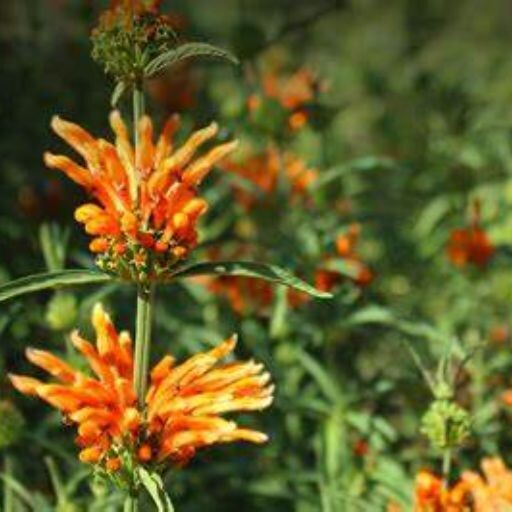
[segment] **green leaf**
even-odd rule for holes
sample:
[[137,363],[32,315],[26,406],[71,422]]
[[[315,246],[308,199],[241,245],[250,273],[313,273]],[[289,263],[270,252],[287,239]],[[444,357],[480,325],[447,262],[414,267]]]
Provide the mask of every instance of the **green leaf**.
[[64,271],[51,272],[32,275],[9,282],[0,286],[0,302],[4,301],[26,294],[52,288],[86,284],[99,283],[109,281],[113,278],[107,274],[98,271],[88,270],[62,270]]
[[271,282],[282,284],[308,294],[314,297],[325,299],[333,297],[332,295],[318,290],[312,286],[280,267],[263,263],[240,261],[227,261],[225,262],[206,262],[194,264],[177,269],[171,276],[171,280],[176,279],[204,275],[229,276],[235,276],[260,279]]
[[127,90],[128,89],[128,85],[124,82],[122,81],[118,81],[112,93],[111,98],[111,107],[114,108],[116,107],[121,98]]
[[219,59],[223,59],[234,64],[238,64],[238,59],[228,51],[206,43],[186,43],[178,47],[165,52],[151,60],[145,68],[145,75],[150,77],[162,71],[171,67],[180,61],[191,58],[202,57]]
[[158,512],[174,512],[174,508],[170,499],[164,488],[162,480],[158,474],[149,472],[145,469],[141,467],[138,471],[141,483],[147,491],[157,508]]

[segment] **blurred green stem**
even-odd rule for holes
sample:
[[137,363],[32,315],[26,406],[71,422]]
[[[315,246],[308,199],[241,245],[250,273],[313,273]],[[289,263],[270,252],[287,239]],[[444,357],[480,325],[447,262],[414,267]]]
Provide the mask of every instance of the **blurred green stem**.
[[443,484],[446,489],[449,487],[450,480],[451,466],[451,449],[452,448],[448,447],[444,449],[443,456],[443,466],[442,470],[443,480]]
[[[4,484],[4,489],[3,512],[14,512],[14,501],[15,499],[13,491],[9,481],[6,481]],[[4,458],[4,474],[10,481],[13,477],[14,462],[11,455],[9,453],[5,453]]]
[[124,505],[123,512],[137,512],[138,510],[138,498],[130,495],[126,498]]

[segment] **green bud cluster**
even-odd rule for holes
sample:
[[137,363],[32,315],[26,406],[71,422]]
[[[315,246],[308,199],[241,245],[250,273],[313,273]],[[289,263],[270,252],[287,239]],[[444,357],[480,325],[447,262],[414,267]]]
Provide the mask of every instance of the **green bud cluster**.
[[155,57],[170,49],[176,41],[176,34],[168,17],[151,11],[138,14],[131,19],[127,19],[127,14],[122,8],[105,12],[101,19],[98,26],[93,30],[91,38],[93,46],[92,53],[92,58],[103,67],[106,74],[110,75],[117,81],[132,84],[136,83],[143,79],[145,66]]
[[127,281],[142,283],[166,280],[181,260],[169,251],[159,252],[145,247],[137,243],[127,243],[124,252],[120,254],[112,247],[104,253],[98,256],[96,260],[97,266],[103,271]]
[[469,435],[471,428],[471,420],[468,412],[453,401],[446,399],[438,399],[433,402],[428,410],[422,418],[421,432],[426,436],[434,447],[443,450],[460,445]]
[[0,401],[0,450],[4,450],[9,447],[17,443],[21,437],[25,425],[25,421],[19,410],[9,401],[3,400],[5,401]]

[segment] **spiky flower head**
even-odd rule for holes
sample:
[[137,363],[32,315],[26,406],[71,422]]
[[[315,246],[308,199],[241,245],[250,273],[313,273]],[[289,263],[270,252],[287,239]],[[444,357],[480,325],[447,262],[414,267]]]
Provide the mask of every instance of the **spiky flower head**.
[[116,80],[128,84],[136,84],[144,78],[144,69],[147,63],[174,45],[176,41],[175,24],[171,16],[159,14],[158,7],[161,2],[137,0],[121,1],[112,1],[110,8],[104,12],[100,18],[98,25],[93,31],[91,37],[93,45],[92,58],[103,66],[105,72]]
[[78,429],[77,443],[80,448],[80,461],[94,465],[98,471],[111,476],[115,483],[131,487],[137,467],[143,466],[151,470],[163,469],[171,463],[181,465],[189,461],[198,449],[215,444],[239,441],[262,443],[268,438],[261,432],[239,427],[235,422],[222,416],[237,411],[262,410],[270,405],[273,399],[273,386],[269,385],[270,375],[264,371],[263,366],[252,361],[219,365],[219,360],[232,353],[236,345],[236,337],[229,338],[212,350],[197,354],[181,364],[177,364],[172,356],[166,355],[152,370],[150,387],[144,400],[142,409],[137,406],[137,397],[134,390],[132,344],[130,336],[127,332],[118,333],[110,318],[101,305],[96,305],[92,315],[92,322],[97,335],[95,346],[75,332],[71,335],[72,343],[88,362],[92,371],[91,375],[78,371],[63,360],[46,351],[31,349],[27,351],[28,360],[54,377],[55,382],[47,383],[31,377],[10,375],[11,382],[21,392],[27,395],[37,396],[62,412],[67,423],[76,425]]
[[177,263],[185,258],[198,242],[197,221],[208,209],[208,202],[198,196],[197,188],[211,169],[237,146],[236,141],[215,146],[196,159],[198,149],[217,135],[219,126],[215,123],[193,133],[181,147],[174,149],[173,138],[179,126],[179,116],[172,116],[166,123],[156,144],[153,139],[153,125],[149,116],[143,116],[137,125],[139,141],[137,156],[131,143],[127,128],[118,111],[112,111],[110,118],[111,126],[116,136],[114,144],[100,138],[96,139],[80,126],[57,117],[52,120],[52,128],[84,159],[84,165],[76,163],[66,156],[46,153],[44,159],[48,167],[60,170],[85,189],[96,199],[98,203],[87,203],[77,209],[75,215],[77,221],[84,224],[86,232],[94,237],[90,245],[91,251],[98,254],[98,265],[103,269],[129,280],[140,281],[159,280]]

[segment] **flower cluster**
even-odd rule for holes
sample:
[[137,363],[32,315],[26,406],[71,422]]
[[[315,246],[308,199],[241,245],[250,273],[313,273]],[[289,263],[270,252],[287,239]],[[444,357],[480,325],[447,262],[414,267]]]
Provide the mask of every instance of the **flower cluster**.
[[483,475],[473,471],[465,471],[458,482],[451,486],[446,486],[441,478],[428,470],[420,471],[416,477],[415,494],[415,512],[484,512],[509,510],[512,506],[512,471],[506,467],[501,458],[485,458],[481,464]]
[[234,184],[233,189],[237,203],[247,210],[249,210],[259,203],[263,203],[277,190],[281,177],[285,178],[292,199],[303,198],[306,194],[308,189],[317,177],[317,171],[308,167],[299,157],[287,152],[282,152],[273,146],[268,146],[264,152],[251,155],[241,161],[231,159],[224,162],[223,169],[234,174],[252,186],[252,190],[246,186]]
[[139,281],[158,279],[165,276],[166,271],[186,256],[191,249],[197,245],[197,220],[208,208],[206,201],[198,196],[197,187],[213,167],[236,148],[237,142],[228,142],[212,148],[202,156],[194,158],[198,148],[217,135],[218,127],[215,123],[193,133],[181,147],[173,148],[173,137],[179,126],[179,118],[175,115],[168,120],[157,142],[153,142],[153,126],[149,117],[143,115],[138,124],[139,149],[136,156],[129,137],[127,128],[118,111],[112,111],[109,121],[116,136],[115,144],[95,138],[79,126],[55,116],[52,122],[53,130],[81,155],[85,162],[85,167],[62,155],[45,154],[45,162],[49,167],[61,170],[90,193],[100,204],[88,203],[76,209],[75,218],[85,225],[86,232],[94,237],[90,245],[91,252],[99,254],[98,263],[102,269],[129,279]]
[[187,462],[200,448],[218,443],[241,441],[260,443],[267,441],[267,436],[260,432],[239,427],[234,421],[224,419],[222,415],[236,411],[260,410],[269,406],[273,399],[273,386],[269,385],[270,375],[263,371],[263,365],[250,361],[218,365],[219,360],[233,352],[237,338],[232,337],[208,352],[197,354],[178,366],[172,356],[166,355],[152,370],[150,387],[145,398],[143,411],[138,408],[133,383],[133,363],[131,338],[127,332],[117,332],[110,318],[100,304],[93,309],[92,321],[97,337],[95,346],[75,332],[71,336],[73,344],[87,360],[94,375],[82,373],[51,353],[34,349],[27,350],[27,359],[54,377],[57,382],[47,383],[28,376],[10,375],[11,382],[21,393],[39,397],[62,412],[67,422],[78,425],[77,443],[80,448],[80,461],[94,464],[112,474],[138,464],[157,465],[169,462],[181,465]]
[[451,488],[446,486],[441,478],[428,470],[421,470],[416,477],[414,501],[415,505],[414,512],[459,512],[470,511],[466,485],[460,483]]
[[107,74],[126,84],[135,84],[143,79],[145,65],[152,59],[160,55],[176,43],[175,28],[180,27],[180,20],[172,16],[159,14],[158,9],[161,0],[132,0],[128,2],[128,10],[126,0],[113,0],[109,8],[101,16],[97,27],[93,30],[91,38],[93,45],[92,58],[102,65]]
[[464,267],[469,264],[482,268],[486,266],[495,253],[495,249],[486,232],[482,229],[480,219],[480,205],[478,201],[473,204],[472,221],[468,227],[457,229],[451,233],[449,242],[446,249],[449,260],[455,265],[459,267]]
[[[263,75],[261,86],[261,93],[256,93],[250,96],[248,103],[249,111],[256,122],[264,120],[271,112],[275,117],[280,111],[287,127],[295,131],[304,127],[309,119],[308,106],[314,100],[321,86],[318,81],[310,70],[303,68],[289,77],[284,78],[275,72],[268,72]],[[276,106],[279,107],[276,112]]]

